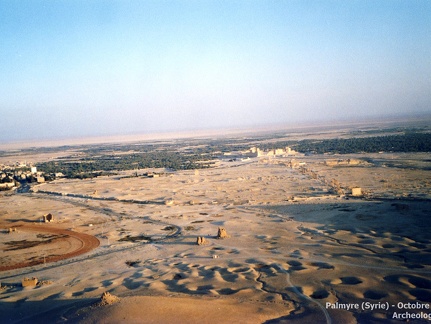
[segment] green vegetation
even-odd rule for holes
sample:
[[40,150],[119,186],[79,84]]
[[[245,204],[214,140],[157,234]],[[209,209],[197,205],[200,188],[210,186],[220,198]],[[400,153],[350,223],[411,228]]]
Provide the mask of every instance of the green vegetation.
[[355,153],[400,152],[431,152],[431,133],[407,133],[403,135],[395,135],[371,137],[339,139],[315,140],[304,140],[292,145],[297,151],[305,153],[310,152],[317,154],[330,153],[346,154]]
[[174,170],[179,170],[205,168],[210,167],[211,161],[202,162],[203,158],[197,154],[188,154],[177,152],[161,151],[157,151],[145,153],[117,154],[113,154],[111,149],[111,154],[101,155],[99,150],[97,157],[93,156],[96,152],[92,152],[84,157],[76,158],[71,157],[62,159],[58,161],[50,161],[37,164],[38,169],[48,174],[62,172],[67,178],[81,178],[79,179],[91,178],[117,171],[138,169],[151,168],[166,168]]
[[[252,146],[256,146],[263,150],[267,150],[289,146],[302,153],[324,154],[322,153],[337,154],[391,152],[431,152],[431,134],[425,131],[421,132],[416,129],[404,129],[402,134],[397,128],[398,134],[394,136],[392,132],[385,136],[385,131],[374,132],[377,136],[358,132],[348,135],[348,138],[295,140],[286,140],[287,134],[279,134],[242,138],[208,139],[191,139],[166,142],[123,144],[114,144],[68,147],[62,147],[70,150],[70,156],[64,156],[52,161],[37,164],[38,170],[44,172],[46,177],[58,173],[62,173],[69,178],[91,178],[103,175],[113,174],[118,171],[151,168],[165,168],[173,170],[208,168],[212,166],[214,160],[222,156],[224,152],[241,151],[247,150]],[[369,136],[357,138],[360,134]]]

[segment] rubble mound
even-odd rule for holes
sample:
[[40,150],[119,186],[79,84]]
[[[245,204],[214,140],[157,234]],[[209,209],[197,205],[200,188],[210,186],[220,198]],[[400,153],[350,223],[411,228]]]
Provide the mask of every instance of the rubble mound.
[[120,300],[119,297],[116,296],[111,294],[108,292],[104,292],[101,296],[99,303],[96,305],[101,306],[110,305],[115,303],[119,301]]
[[46,285],[50,285],[54,283],[53,282],[49,280],[39,280],[37,283],[38,288],[40,286]]
[[218,229],[217,238],[220,239],[227,238],[230,236],[227,233],[225,228],[223,227],[219,227]]

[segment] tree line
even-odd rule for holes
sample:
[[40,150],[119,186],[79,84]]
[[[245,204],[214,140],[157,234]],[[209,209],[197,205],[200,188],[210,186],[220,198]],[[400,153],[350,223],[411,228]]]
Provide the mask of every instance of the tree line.
[[116,155],[102,155],[94,158],[90,156],[80,158],[74,161],[66,160],[43,162],[37,164],[38,169],[47,174],[63,173],[66,178],[91,178],[106,174],[111,174],[112,171],[118,171],[149,168],[166,168],[174,170],[182,170],[204,168],[210,167],[211,161],[201,163],[202,157],[195,154],[181,154],[177,152],[159,151],[153,152]]
[[306,140],[300,141],[292,145],[296,151],[306,153],[310,152],[315,154],[332,153],[344,154],[359,153],[397,152],[431,152],[431,133],[406,133],[403,135],[392,135],[372,137],[336,139],[314,140]]
[[[249,149],[251,145],[242,139],[241,141],[227,140],[214,140],[198,145],[191,145],[186,148],[178,144],[148,145],[141,147],[118,147],[109,146],[97,149],[93,147],[83,152],[85,156],[77,157],[69,156],[57,160],[37,164],[38,169],[46,174],[62,173],[69,178],[88,178],[110,173],[117,171],[150,168],[166,168],[174,170],[181,170],[205,168],[211,167],[212,161],[224,152]],[[431,133],[406,132],[405,134],[367,137],[341,138],[317,140],[313,139],[294,141],[280,141],[256,143],[259,148],[265,150],[289,146],[298,152],[305,153],[321,154],[326,153],[337,154],[392,152],[431,152]],[[134,149],[135,153],[126,153],[127,151]],[[123,154],[116,154],[112,152],[123,152]],[[136,149],[141,150],[137,153]]]

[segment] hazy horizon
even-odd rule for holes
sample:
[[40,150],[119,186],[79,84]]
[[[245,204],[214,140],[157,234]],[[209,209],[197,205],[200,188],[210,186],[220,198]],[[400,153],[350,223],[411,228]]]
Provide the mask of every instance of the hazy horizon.
[[263,125],[252,127],[242,127],[220,128],[177,131],[115,134],[61,137],[51,138],[27,139],[4,142],[0,142],[0,150],[12,150],[45,147],[74,146],[104,144],[136,143],[166,141],[186,139],[196,139],[233,137],[246,136],[258,136],[266,134],[284,132],[288,135],[307,134],[347,129],[353,130],[355,128],[364,130],[371,128],[382,127],[380,128],[401,126],[404,127],[419,127],[428,126],[431,122],[431,114],[415,114],[395,116],[381,116],[377,119],[366,118],[351,120],[341,120],[315,123],[307,122],[287,125],[285,124],[277,124]]
[[2,120],[0,131],[0,144],[30,141],[149,134],[199,132],[206,130],[249,129],[283,125],[287,126],[398,117],[431,113],[431,1],[404,1],[168,1],[10,1],[0,0],[0,113]]

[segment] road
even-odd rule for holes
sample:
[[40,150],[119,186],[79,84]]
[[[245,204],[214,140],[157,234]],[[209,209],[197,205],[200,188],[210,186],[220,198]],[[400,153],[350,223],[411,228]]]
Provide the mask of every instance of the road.
[[57,235],[64,236],[63,240],[67,240],[68,238],[72,238],[77,240],[81,243],[79,248],[71,252],[59,255],[47,256],[43,259],[28,261],[20,263],[9,265],[0,265],[0,271],[4,271],[27,267],[32,266],[39,264],[59,261],[65,259],[71,258],[88,252],[98,247],[100,244],[99,240],[95,237],[87,234],[81,233],[59,228],[28,224],[21,224],[13,227],[18,227],[20,231],[30,231],[40,233],[48,233]]

